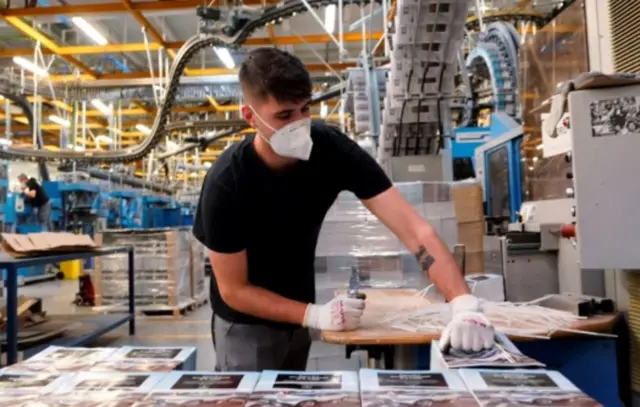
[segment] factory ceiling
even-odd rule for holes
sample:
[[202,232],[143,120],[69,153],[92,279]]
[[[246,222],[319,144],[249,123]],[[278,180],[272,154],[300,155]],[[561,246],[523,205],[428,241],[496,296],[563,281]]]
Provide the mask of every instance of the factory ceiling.
[[[30,99],[42,101],[41,128],[47,149],[64,148],[61,134],[68,134],[73,112],[86,111],[73,127],[76,134],[73,148],[97,148],[100,136],[115,138],[116,148],[126,148],[138,142],[154,119],[157,103],[155,88],[160,89],[178,50],[189,38],[198,33],[200,21],[195,8],[212,3],[224,8],[229,2],[202,0],[41,0],[19,1],[0,0],[0,66],[3,84],[33,95]],[[342,11],[343,42],[347,55],[341,56],[333,39],[340,28],[340,13],[326,7],[316,10],[316,15],[304,13],[256,31],[241,48],[229,52],[206,48],[187,65],[174,112],[175,117],[237,119],[239,98],[236,70],[250,49],[260,46],[275,46],[293,53],[305,63],[315,79],[316,91],[321,92],[340,80],[336,75],[355,65],[356,59],[364,49],[370,52],[381,40],[383,33],[382,6],[376,4],[362,7],[354,5],[345,6]],[[503,15],[507,18],[512,11],[542,15],[551,12],[558,2],[549,0],[479,0],[483,17]],[[0,118],[5,124],[0,131],[5,134],[8,124],[15,143],[32,143],[24,116],[14,113],[7,101]],[[237,138],[220,141],[198,156],[198,160],[214,160],[224,146]],[[243,0],[243,5],[258,9],[277,4],[272,0]],[[36,82],[32,73],[23,67],[36,61],[37,69],[46,69],[46,75]],[[326,116],[337,105],[334,99],[318,109],[313,114]],[[97,99],[108,105],[116,119],[107,116],[101,107],[92,102]],[[51,116],[63,118],[63,122],[52,120]],[[468,21],[473,22],[477,15],[471,14]],[[181,135],[172,141],[179,144]]]

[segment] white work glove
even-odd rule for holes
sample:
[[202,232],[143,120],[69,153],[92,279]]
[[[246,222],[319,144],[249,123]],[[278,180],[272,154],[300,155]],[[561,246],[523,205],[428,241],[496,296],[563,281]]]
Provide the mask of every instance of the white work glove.
[[354,330],[359,327],[365,304],[364,300],[348,298],[344,295],[340,295],[323,305],[309,304],[306,311],[303,326],[319,330],[336,331],[343,331]]
[[477,352],[483,349],[489,349],[494,345],[495,339],[495,330],[491,323],[482,313],[479,300],[475,296],[469,295],[462,295],[457,297],[450,302],[452,313],[452,319],[442,333],[440,341],[440,347],[442,352],[446,353],[450,348],[457,349],[468,352]]

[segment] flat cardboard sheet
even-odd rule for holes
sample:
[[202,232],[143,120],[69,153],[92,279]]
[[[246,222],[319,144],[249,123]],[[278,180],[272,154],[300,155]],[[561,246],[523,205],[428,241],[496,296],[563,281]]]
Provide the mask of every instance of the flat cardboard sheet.
[[4,233],[0,234],[2,242],[2,247],[5,252],[13,257],[28,257],[42,255],[52,252],[72,252],[92,250],[98,247],[98,246],[89,235],[81,235],[65,232],[40,232],[42,233],[18,234]]

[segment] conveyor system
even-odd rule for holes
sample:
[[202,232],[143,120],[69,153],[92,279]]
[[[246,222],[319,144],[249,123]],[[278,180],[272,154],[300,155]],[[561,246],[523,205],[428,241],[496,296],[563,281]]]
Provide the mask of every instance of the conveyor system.
[[[235,13],[229,20],[208,22],[209,17],[216,14],[216,8],[211,8],[211,13],[205,8],[199,11],[205,31],[190,38],[177,53],[170,71],[169,80],[150,133],[140,144],[124,150],[112,151],[50,151],[34,148],[22,148],[14,146],[0,146],[0,159],[8,160],[71,161],[87,164],[126,162],[137,161],[149,154],[168,133],[188,128],[194,131],[209,131],[219,128],[231,128],[236,132],[249,126],[243,121],[236,122],[220,120],[206,121],[185,121],[169,123],[168,118],[179,88],[181,77],[187,64],[203,49],[214,46],[219,47],[236,48],[242,45],[254,32],[271,24],[277,24],[297,14],[303,13],[312,8],[339,3],[332,0],[288,0],[259,11],[243,9],[239,20]],[[361,5],[372,3],[368,0],[343,0],[341,4],[346,5],[354,4]],[[6,90],[0,93],[10,99],[18,98],[12,92]],[[19,105],[25,109],[30,109],[28,101],[25,106]],[[460,37],[462,34],[462,26],[460,26]],[[467,0],[459,0],[466,4]],[[32,123],[33,117],[28,115]]]
[[458,71],[459,53],[470,2],[465,0],[421,0],[414,2],[402,0],[397,3],[397,7],[391,41],[394,47],[391,53],[390,72],[385,94],[381,136],[378,155],[379,159],[395,181],[439,181],[453,178],[450,156],[447,152],[449,146],[446,138],[451,137],[450,124],[451,119],[450,104],[456,97],[454,78]]

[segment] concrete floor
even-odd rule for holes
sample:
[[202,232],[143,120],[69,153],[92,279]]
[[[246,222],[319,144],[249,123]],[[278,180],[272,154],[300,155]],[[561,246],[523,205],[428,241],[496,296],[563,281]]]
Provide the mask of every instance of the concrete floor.
[[[137,318],[137,334],[133,337],[128,336],[127,326],[123,326],[101,338],[94,346],[101,346],[142,345],[149,346],[197,346],[197,370],[213,370],[215,362],[215,353],[212,345],[210,329],[210,320],[212,312],[210,305],[206,304],[183,317],[157,316],[149,317],[141,316]],[[53,281],[22,287],[18,290],[20,295],[42,298],[45,311],[50,314],[66,314],[91,312],[90,308],[79,308],[71,304],[77,290],[78,284],[74,281]],[[346,360],[344,346],[332,345],[318,341],[314,341],[307,367],[308,370],[356,370],[360,368],[360,363],[357,359],[353,360]],[[330,297],[332,290],[324,293],[319,293],[319,297]]]

